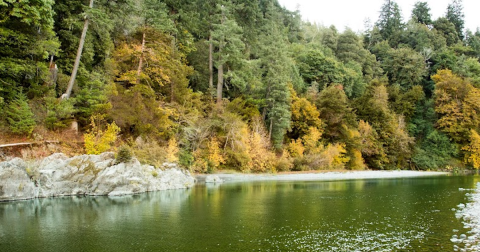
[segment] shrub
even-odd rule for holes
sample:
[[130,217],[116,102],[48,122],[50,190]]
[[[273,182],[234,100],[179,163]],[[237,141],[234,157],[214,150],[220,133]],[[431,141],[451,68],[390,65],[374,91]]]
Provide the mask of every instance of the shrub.
[[[91,129],[89,133],[84,134],[85,148],[87,154],[98,154],[102,153],[111,149],[117,138],[120,131],[120,128],[114,123],[108,124],[105,130],[102,129],[101,124],[103,121],[103,116],[98,115],[91,117]],[[96,123],[95,120],[100,121]]]
[[178,160],[178,154],[179,150],[177,142],[175,139],[176,138],[171,138],[168,142],[168,144],[166,150],[166,161],[169,162],[177,162]]
[[292,170],[294,166],[288,152],[284,150],[282,156],[276,160],[275,167],[276,171],[288,171]]
[[179,153],[179,164],[187,168],[190,168],[192,165],[194,161],[194,157],[191,152],[182,149]]
[[147,164],[152,165],[158,168],[167,160],[167,148],[160,145],[157,141],[149,139],[143,140],[139,138],[135,141],[135,145],[133,147],[133,152],[136,158],[143,164]]
[[210,173],[214,171],[221,165],[225,163],[224,155],[217,138],[213,137],[206,144],[205,148],[197,150],[194,153],[195,160],[194,167],[195,170],[201,172],[206,172]]
[[128,146],[124,145],[122,145],[118,150],[116,157],[116,163],[126,163],[130,161],[131,161],[132,157],[132,152]]

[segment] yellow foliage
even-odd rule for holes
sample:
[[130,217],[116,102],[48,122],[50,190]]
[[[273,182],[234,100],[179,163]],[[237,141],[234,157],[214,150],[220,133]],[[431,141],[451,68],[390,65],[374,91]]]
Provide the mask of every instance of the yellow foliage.
[[207,143],[205,148],[196,150],[193,154],[195,159],[194,168],[196,171],[203,172],[210,172],[216,170],[220,165],[225,163],[225,159],[221,149],[220,149],[218,140],[216,137],[212,137]]
[[325,159],[325,164],[326,168],[333,169],[337,169],[344,168],[344,166],[350,159],[344,155],[347,153],[347,152],[345,148],[345,144],[341,143],[341,144],[336,143],[338,144],[329,144],[321,154],[322,158]]
[[351,154],[351,159],[350,157],[349,165],[350,169],[355,170],[364,170],[366,167],[365,162],[360,151],[358,150],[353,150]]
[[177,162],[178,160],[178,156],[179,148],[176,140],[174,139],[176,138],[171,138],[168,142],[168,144],[166,150],[166,158],[167,162]]
[[369,123],[362,120],[360,120],[359,124],[358,129],[360,136],[361,148],[361,152],[366,154],[367,156],[371,156],[379,153],[379,151],[376,145],[376,133],[372,127]]
[[302,157],[304,154],[305,148],[302,143],[300,139],[294,140],[292,139],[291,143],[288,146],[288,150],[292,158],[293,157]]
[[468,142],[469,130],[478,127],[480,120],[479,113],[480,115],[480,90],[474,87],[466,80],[454,74],[449,70],[439,70],[432,78],[435,82],[435,111],[440,117],[437,123],[438,127],[456,141],[462,143]]
[[319,129],[322,127],[322,122],[319,118],[320,114],[316,106],[309,101],[305,98],[300,98],[296,96],[295,91],[291,89],[292,94],[291,115],[291,128],[289,131],[296,137],[301,137],[309,132],[309,127],[315,127]]
[[470,163],[475,169],[479,169],[480,167],[480,136],[475,130],[471,130],[470,144],[462,148],[462,150],[464,150],[468,152],[468,153],[465,157],[465,161],[466,163]]
[[268,138],[264,135],[259,132],[251,132],[249,139],[249,152],[251,160],[249,164],[250,169],[255,172],[264,172],[270,170],[274,170],[275,160],[275,155],[270,151],[269,146]]
[[120,128],[114,123],[108,124],[106,130],[102,130],[101,125],[95,124],[95,120],[103,121],[103,116],[96,115],[91,117],[91,129],[89,133],[84,134],[85,149],[87,154],[99,154],[107,151],[111,149],[117,138],[120,132]]
[[219,143],[216,137],[213,137],[207,144],[208,156],[208,160],[213,167],[216,168],[221,164],[223,164],[225,161],[223,155],[219,146]]
[[310,154],[314,154],[319,153],[322,149],[322,148],[319,141],[321,139],[322,133],[318,128],[314,127],[310,127],[307,134],[306,135],[302,137],[304,148],[305,146],[305,152]]

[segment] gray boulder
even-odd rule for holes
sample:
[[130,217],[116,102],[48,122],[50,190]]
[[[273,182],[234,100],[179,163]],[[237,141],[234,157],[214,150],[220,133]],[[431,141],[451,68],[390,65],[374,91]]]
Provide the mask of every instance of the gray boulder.
[[1,162],[0,165],[0,201],[18,200],[31,199],[36,197],[38,191],[34,183],[30,178],[27,172],[27,165],[21,158],[16,158],[9,161]]
[[25,199],[37,197],[48,197],[78,195],[105,195],[114,196],[162,190],[188,188],[194,186],[194,179],[188,171],[182,171],[176,164],[168,163],[163,170],[147,165],[141,165],[139,161],[135,159],[127,163],[115,164],[114,153],[104,153],[100,155],[83,155],[70,158],[63,154],[58,153],[49,156],[31,166],[37,168],[31,173],[35,175],[30,178],[26,171],[26,163],[20,159],[15,159],[11,161],[0,163],[0,196],[0,200],[6,200]]

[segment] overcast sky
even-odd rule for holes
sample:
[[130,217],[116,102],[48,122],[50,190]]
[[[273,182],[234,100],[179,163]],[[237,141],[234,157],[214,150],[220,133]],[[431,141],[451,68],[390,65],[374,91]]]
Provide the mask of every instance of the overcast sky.
[[[385,0],[292,0],[278,0],[280,4],[290,10],[295,10],[299,9],[303,19],[312,22],[326,26],[335,25],[338,30],[343,31],[346,26],[350,27],[354,31],[364,30],[364,23],[367,18],[371,19],[372,24],[376,22],[379,16],[379,12]],[[480,25],[480,0],[463,0],[463,4],[465,17],[465,28],[475,31]],[[448,5],[453,0],[421,0],[428,2],[434,20],[441,16],[445,15]],[[396,0],[402,11],[403,19],[406,23],[410,18],[414,4],[419,0]]]

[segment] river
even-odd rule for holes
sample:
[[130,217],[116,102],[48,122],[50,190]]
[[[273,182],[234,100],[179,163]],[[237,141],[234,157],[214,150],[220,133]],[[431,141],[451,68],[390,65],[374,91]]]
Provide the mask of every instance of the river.
[[452,251],[455,244],[450,241],[452,235],[468,234],[461,221],[454,216],[459,204],[468,202],[465,189],[472,189],[480,179],[478,175],[466,176],[443,176],[414,178],[331,181],[259,181],[210,185],[200,184],[188,190],[165,191],[122,197],[71,197],[0,203],[0,251]]

